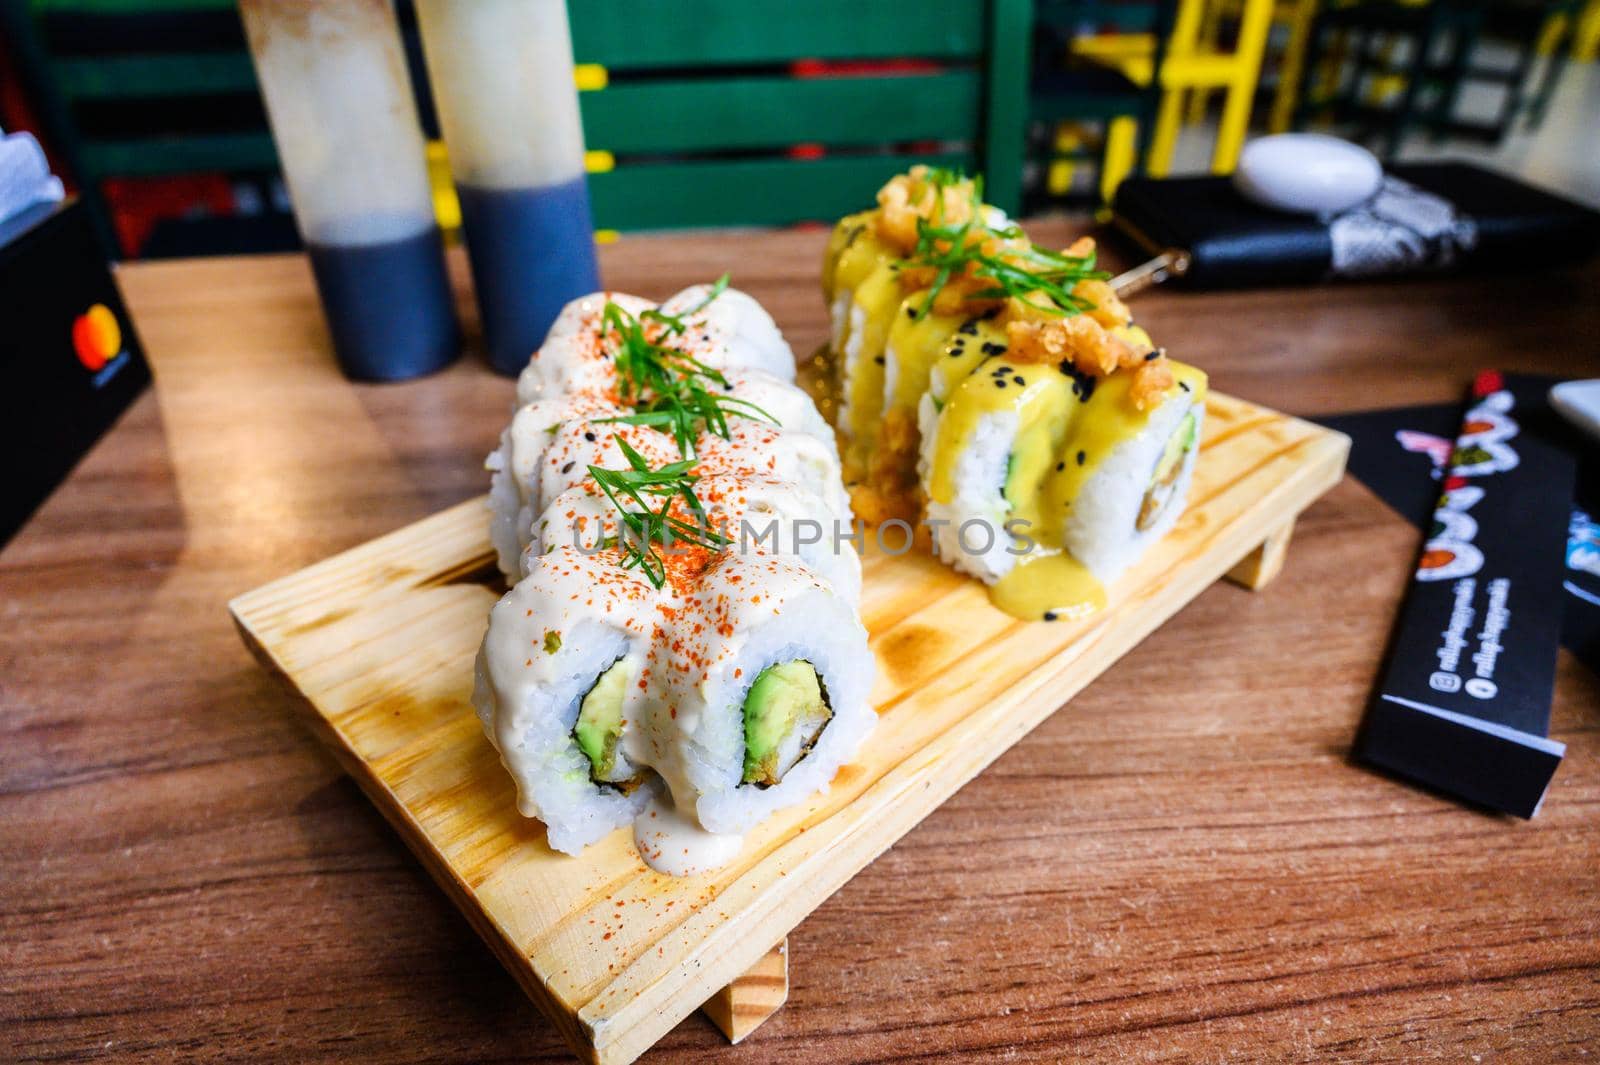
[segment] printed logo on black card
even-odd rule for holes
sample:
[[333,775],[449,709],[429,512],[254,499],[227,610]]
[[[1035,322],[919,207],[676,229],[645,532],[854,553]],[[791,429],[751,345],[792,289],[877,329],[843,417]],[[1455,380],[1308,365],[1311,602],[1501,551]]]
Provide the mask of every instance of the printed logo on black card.
[[[1467,513],[1484,498],[1484,489],[1469,480],[1516,469],[1520,458],[1509,442],[1519,434],[1519,424],[1510,416],[1515,401],[1497,373],[1484,373],[1475,382],[1475,403],[1468,411],[1461,432],[1450,451],[1449,469],[1415,577],[1425,581],[1454,580],[1476,574],[1483,565],[1483,554],[1475,544],[1479,524]],[[1402,438],[1402,446],[1413,446]]]
[[122,330],[114,313],[104,304],[96,303],[74,320],[71,331],[73,347],[79,361],[93,376],[91,382],[95,388],[103,387],[129,360],[123,341]]

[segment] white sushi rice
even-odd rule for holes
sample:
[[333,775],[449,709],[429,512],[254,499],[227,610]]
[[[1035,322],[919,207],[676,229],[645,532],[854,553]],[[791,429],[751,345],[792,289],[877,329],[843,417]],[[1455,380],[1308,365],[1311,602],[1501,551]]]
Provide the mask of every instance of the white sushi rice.
[[853,304],[854,289],[841,287],[836,292],[829,308],[830,326],[830,350],[835,353],[842,352],[850,326],[850,310]]
[[836,424],[842,443],[847,450],[854,441],[852,429],[853,406],[851,401],[852,383],[858,373],[864,345],[866,309],[852,300],[846,315],[847,326],[841,348],[836,348],[840,362],[838,369],[840,383],[836,416]]
[[[1012,445],[1020,421],[1016,411],[1007,410],[984,415],[958,455],[955,477],[956,497],[947,503],[936,502],[929,493],[927,515],[936,555],[957,569],[992,584],[1026,557],[1009,551],[1015,543],[1005,528],[1011,509],[1002,492]],[[930,470],[938,440],[937,415],[930,397],[924,395],[918,411],[923,435],[918,470]]]
[[1104,584],[1110,584],[1170,530],[1183,511],[1199,450],[1197,445],[1186,454],[1173,490],[1153,526],[1141,532],[1135,527],[1141,504],[1170,438],[1178,430],[1188,412],[1193,411],[1197,421],[1196,431],[1203,429],[1203,404],[1194,403],[1188,393],[1181,393],[1153,412],[1141,434],[1120,444],[1103,458],[1076,498],[1063,527],[1063,546]]

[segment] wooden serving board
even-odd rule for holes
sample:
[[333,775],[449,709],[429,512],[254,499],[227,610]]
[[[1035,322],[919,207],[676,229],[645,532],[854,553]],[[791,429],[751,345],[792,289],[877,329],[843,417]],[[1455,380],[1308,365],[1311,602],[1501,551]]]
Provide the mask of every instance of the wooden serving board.
[[624,829],[572,859],[549,850],[540,824],[517,815],[511,782],[469,707],[473,660],[497,593],[485,500],[475,499],[241,596],[229,605],[248,646],[304,697],[314,727],[581,1059],[609,1063],[630,1062],[702,1004],[734,1039],[783,1001],[786,934],[848,879],[1203,589],[1224,575],[1256,588],[1277,574],[1296,516],[1341,478],[1350,442],[1342,435],[1229,397],[1212,394],[1190,504],[1172,533],[1115,587],[1107,611],[1080,623],[1023,623],[992,608],[983,587],[920,553],[881,555],[868,544],[862,612],[879,665],[873,701],[881,720],[856,761],[842,769],[826,794],[776,816],[748,836],[738,860],[714,874],[678,880],[647,870]]

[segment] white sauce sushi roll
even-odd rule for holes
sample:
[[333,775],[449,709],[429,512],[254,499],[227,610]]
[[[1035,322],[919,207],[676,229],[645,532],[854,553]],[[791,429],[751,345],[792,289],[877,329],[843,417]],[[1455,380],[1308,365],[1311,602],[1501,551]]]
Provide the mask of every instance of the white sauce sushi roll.
[[767,816],[824,789],[877,721],[866,699],[874,673],[866,633],[851,606],[817,575],[793,561],[768,555],[720,554],[697,591],[685,598],[672,631],[677,646],[654,665],[664,694],[640,740],[646,759],[665,778],[678,809],[691,811],[707,832],[742,834]]
[[[570,305],[518,386],[523,403],[490,459],[493,542],[514,589],[494,608],[480,658],[474,704],[518,787],[520,810],[547,823],[551,847],[572,853],[632,820],[641,854],[658,870],[681,876],[732,859],[741,833],[763,816],[825,787],[876,718],[866,704],[873,663],[857,616],[862,566],[848,539],[854,527],[833,433],[806,393],[792,384],[793,356],[766,312],[743,294],[700,286],[673,297],[656,316],[641,302],[604,293]],[[618,387],[615,341],[604,334],[602,310],[608,297],[630,316],[626,361],[640,395]],[[678,808],[661,805],[662,773],[672,776]]]
[[516,783],[520,813],[544,821],[552,849],[572,854],[634,820],[659,784],[653,774],[630,757],[627,738],[638,730],[647,699],[637,682],[646,668],[659,594],[636,570],[622,569],[614,551],[590,556],[565,548],[539,558],[529,575],[496,604],[477,664],[474,704],[487,734]]
[[770,315],[754,298],[737,289],[725,288],[712,299],[713,285],[696,285],[682,291],[665,301],[660,308],[662,315],[682,316],[688,337],[699,338],[691,343],[690,350],[705,364],[719,370],[745,368],[763,371],[785,381],[794,381],[796,362],[793,351]]
[[[491,535],[503,573],[514,582],[526,570],[519,560],[531,542],[543,539],[565,544],[572,540],[561,521],[550,522],[554,503],[590,482],[589,467],[621,468],[628,464],[617,441],[624,440],[656,468],[679,460],[672,439],[648,427],[602,421],[622,413],[621,409],[545,400],[520,409],[499,450],[491,455]],[[811,519],[821,530],[821,545],[831,553],[836,529],[839,538],[849,538],[853,521],[848,498],[839,481],[837,460],[830,441],[804,432],[789,433],[765,423],[742,418],[730,420],[728,440],[705,432],[698,439],[701,477],[791,484],[792,492],[772,513],[788,543],[793,541],[799,519]],[[860,566],[852,548],[840,546],[838,566]],[[595,489],[596,508],[610,505]]]

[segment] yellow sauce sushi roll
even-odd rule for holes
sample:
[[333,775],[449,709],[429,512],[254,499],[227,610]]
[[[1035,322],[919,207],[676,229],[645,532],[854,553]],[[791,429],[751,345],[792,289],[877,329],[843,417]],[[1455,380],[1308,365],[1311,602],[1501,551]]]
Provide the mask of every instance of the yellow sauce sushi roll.
[[996,604],[1020,617],[1054,619],[1091,613],[1105,602],[1104,588],[1170,527],[1181,511],[1199,444],[1206,376],[1165,357],[1095,267],[1095,245],[1087,237],[1058,252],[1039,246],[982,200],[977,182],[916,166],[880,189],[877,209],[844,218],[832,236],[824,268],[824,293],[829,302],[844,471],[856,512],[869,520],[925,518],[938,556],[991,584]]

